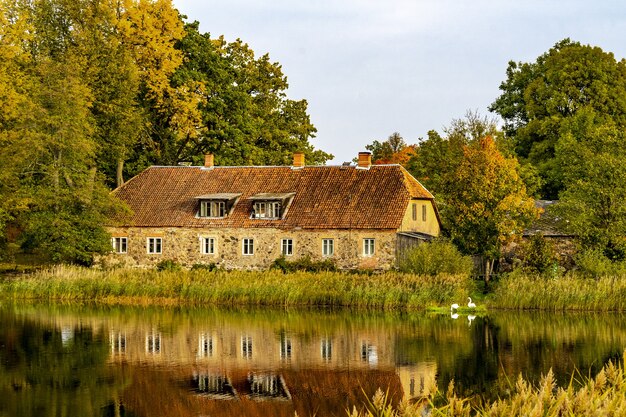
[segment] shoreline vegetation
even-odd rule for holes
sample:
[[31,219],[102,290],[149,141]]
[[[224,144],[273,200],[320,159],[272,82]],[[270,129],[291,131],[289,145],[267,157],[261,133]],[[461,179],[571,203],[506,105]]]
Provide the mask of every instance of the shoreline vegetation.
[[609,361],[595,377],[574,373],[567,387],[557,387],[552,371],[547,372],[536,386],[520,375],[516,381],[509,381],[510,395],[493,401],[478,402],[471,398],[458,398],[452,382],[445,393],[437,392],[417,403],[410,404],[406,402],[394,406],[390,398],[379,389],[371,400],[366,401],[364,405],[365,410],[360,412],[355,409],[347,416],[352,417],[415,417],[427,415],[432,416],[461,416],[465,417],[476,416],[547,416],[622,416],[626,407],[626,396],[625,351],[622,355],[622,361]]
[[477,313],[483,313],[488,309],[541,310],[551,311],[626,311],[626,276],[617,275],[592,278],[573,272],[555,277],[518,273],[507,274],[495,281],[486,295],[480,294],[478,282],[464,274],[419,275],[399,272],[387,272],[375,274],[330,271],[314,272],[299,271],[284,273],[280,270],[260,271],[187,270],[123,269],[104,270],[65,265],[27,272],[0,275],[0,298],[17,300],[86,301],[109,304],[175,305],[179,304],[239,306],[316,307],[343,307],[378,310],[395,310],[426,311],[448,315],[452,303],[459,303],[458,313],[470,314],[475,311],[466,307],[468,296],[478,303]]

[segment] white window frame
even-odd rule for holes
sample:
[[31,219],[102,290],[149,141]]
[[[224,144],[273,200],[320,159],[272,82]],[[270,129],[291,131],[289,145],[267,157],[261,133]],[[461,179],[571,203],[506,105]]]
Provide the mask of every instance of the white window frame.
[[253,341],[252,336],[246,335],[245,335],[241,337],[241,354],[242,358],[247,359],[252,359],[253,355]]
[[322,239],[322,255],[325,257],[329,257],[334,256],[335,251],[334,250],[334,239],[332,238],[326,238]]
[[290,360],[292,357],[292,343],[291,338],[287,337],[281,337],[279,344],[280,359],[283,360]]
[[126,237],[112,237],[111,240],[113,251],[115,253],[122,254],[126,254],[128,250],[128,238]]
[[[216,243],[217,239],[215,237],[207,236],[204,236],[200,237],[200,250],[201,254],[206,255],[216,255],[217,252],[216,247]],[[207,247],[208,242],[211,242],[208,248]]]
[[254,255],[254,238],[243,238],[242,243],[242,255],[246,256],[250,256]]
[[282,239],[281,240],[281,255],[286,256],[292,256],[293,254],[293,238],[284,238]]
[[323,338],[320,343],[320,352],[322,360],[327,362],[332,360],[332,353],[333,347],[332,340],[329,338]]
[[373,238],[364,238],[363,241],[363,256],[368,257],[374,256],[375,252],[375,239]]
[[203,218],[222,218],[226,217],[226,204],[224,201],[204,200],[200,200],[200,209],[198,213],[198,217]]
[[[162,254],[163,245],[163,241],[162,237],[148,237],[146,243],[146,249],[148,254]],[[157,240],[158,242],[158,251],[157,248]],[[152,244],[152,248],[151,245],[151,240],[153,241]]]
[[282,203],[278,201],[262,201],[260,202],[254,202],[254,211],[252,217],[256,219],[281,219]]

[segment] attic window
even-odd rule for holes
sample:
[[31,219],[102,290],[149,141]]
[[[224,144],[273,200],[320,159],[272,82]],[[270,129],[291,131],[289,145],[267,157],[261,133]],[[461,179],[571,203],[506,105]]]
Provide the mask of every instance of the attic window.
[[284,215],[290,202],[295,194],[296,193],[260,193],[249,197],[253,201],[251,217],[253,219],[263,219],[274,220],[281,219]]
[[228,193],[219,193],[215,194],[209,194],[196,197],[199,202],[199,206],[197,214],[197,217],[202,218],[224,218],[228,216],[232,210],[238,198],[242,194]]

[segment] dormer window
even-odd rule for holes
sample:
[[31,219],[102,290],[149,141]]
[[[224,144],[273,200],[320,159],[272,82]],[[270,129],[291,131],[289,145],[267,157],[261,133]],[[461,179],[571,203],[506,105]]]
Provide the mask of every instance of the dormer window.
[[249,197],[253,200],[251,218],[256,219],[278,220],[283,217],[295,193],[260,193]]
[[197,217],[202,218],[209,218],[218,219],[228,217],[241,194],[229,193],[218,193],[216,194],[209,194],[196,197],[199,202]]
[[200,203],[200,208],[199,217],[207,217],[222,218],[226,216],[225,206],[226,206],[224,201],[218,201],[202,200]]
[[271,219],[277,219],[281,217],[281,202],[254,202],[253,217],[260,219],[262,218]]

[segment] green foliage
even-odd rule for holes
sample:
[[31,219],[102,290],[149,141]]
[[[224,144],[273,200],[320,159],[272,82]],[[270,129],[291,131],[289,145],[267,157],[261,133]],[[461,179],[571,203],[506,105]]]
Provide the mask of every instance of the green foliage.
[[443,240],[437,240],[430,243],[421,244],[411,249],[403,256],[399,268],[403,272],[434,276],[440,274],[458,274],[468,276],[472,273],[473,263],[471,257],[462,255],[456,247],[451,242]]
[[[169,272],[175,272],[180,271],[182,270],[182,266],[177,262],[168,258],[157,263],[156,267],[155,267],[157,271],[162,272],[164,271]],[[198,268],[195,269],[198,270]]]
[[296,260],[288,261],[285,256],[281,256],[274,261],[270,267],[270,269],[280,270],[285,273],[299,271],[314,272],[331,271],[337,271],[337,267],[335,263],[332,259],[327,259],[315,261],[309,256],[305,256]]
[[541,234],[535,234],[526,242],[522,248],[522,264],[523,268],[531,273],[535,273],[542,274],[547,272],[552,273],[556,270],[558,272],[558,259],[554,245]]
[[601,251],[612,260],[624,260],[626,256],[626,207],[623,202],[626,198],[626,149],[624,145],[626,138],[625,130],[612,122],[603,122],[604,117],[591,111],[581,110],[576,115],[571,117],[568,124],[570,132],[562,137],[556,148],[557,159],[562,168],[564,181],[567,187],[561,194],[561,200],[556,208],[560,216],[568,220],[567,225],[568,230],[579,237],[584,248],[594,248]]
[[592,278],[598,278],[612,276],[621,276],[626,274],[626,261],[614,261],[609,258],[601,251],[597,249],[588,249],[577,253],[574,259],[577,270],[584,276]]
[[205,264],[201,263],[192,264],[191,271],[207,271],[211,272],[217,270],[217,265],[214,263]]
[[[555,156],[558,144],[569,132],[568,121],[582,111],[591,111],[601,115],[603,122],[610,122],[623,129],[626,123],[626,101],[622,100],[626,93],[626,62],[616,60],[613,54],[605,52],[598,48],[565,39],[557,43],[554,47],[531,63],[510,62],[506,72],[507,78],[500,86],[502,93],[491,106],[490,110],[499,114],[505,120],[505,131],[511,140],[518,156],[536,167],[542,179],[542,197],[555,200],[561,190],[569,187],[562,177],[562,167]],[[576,135],[577,142],[586,141],[585,135]]]

